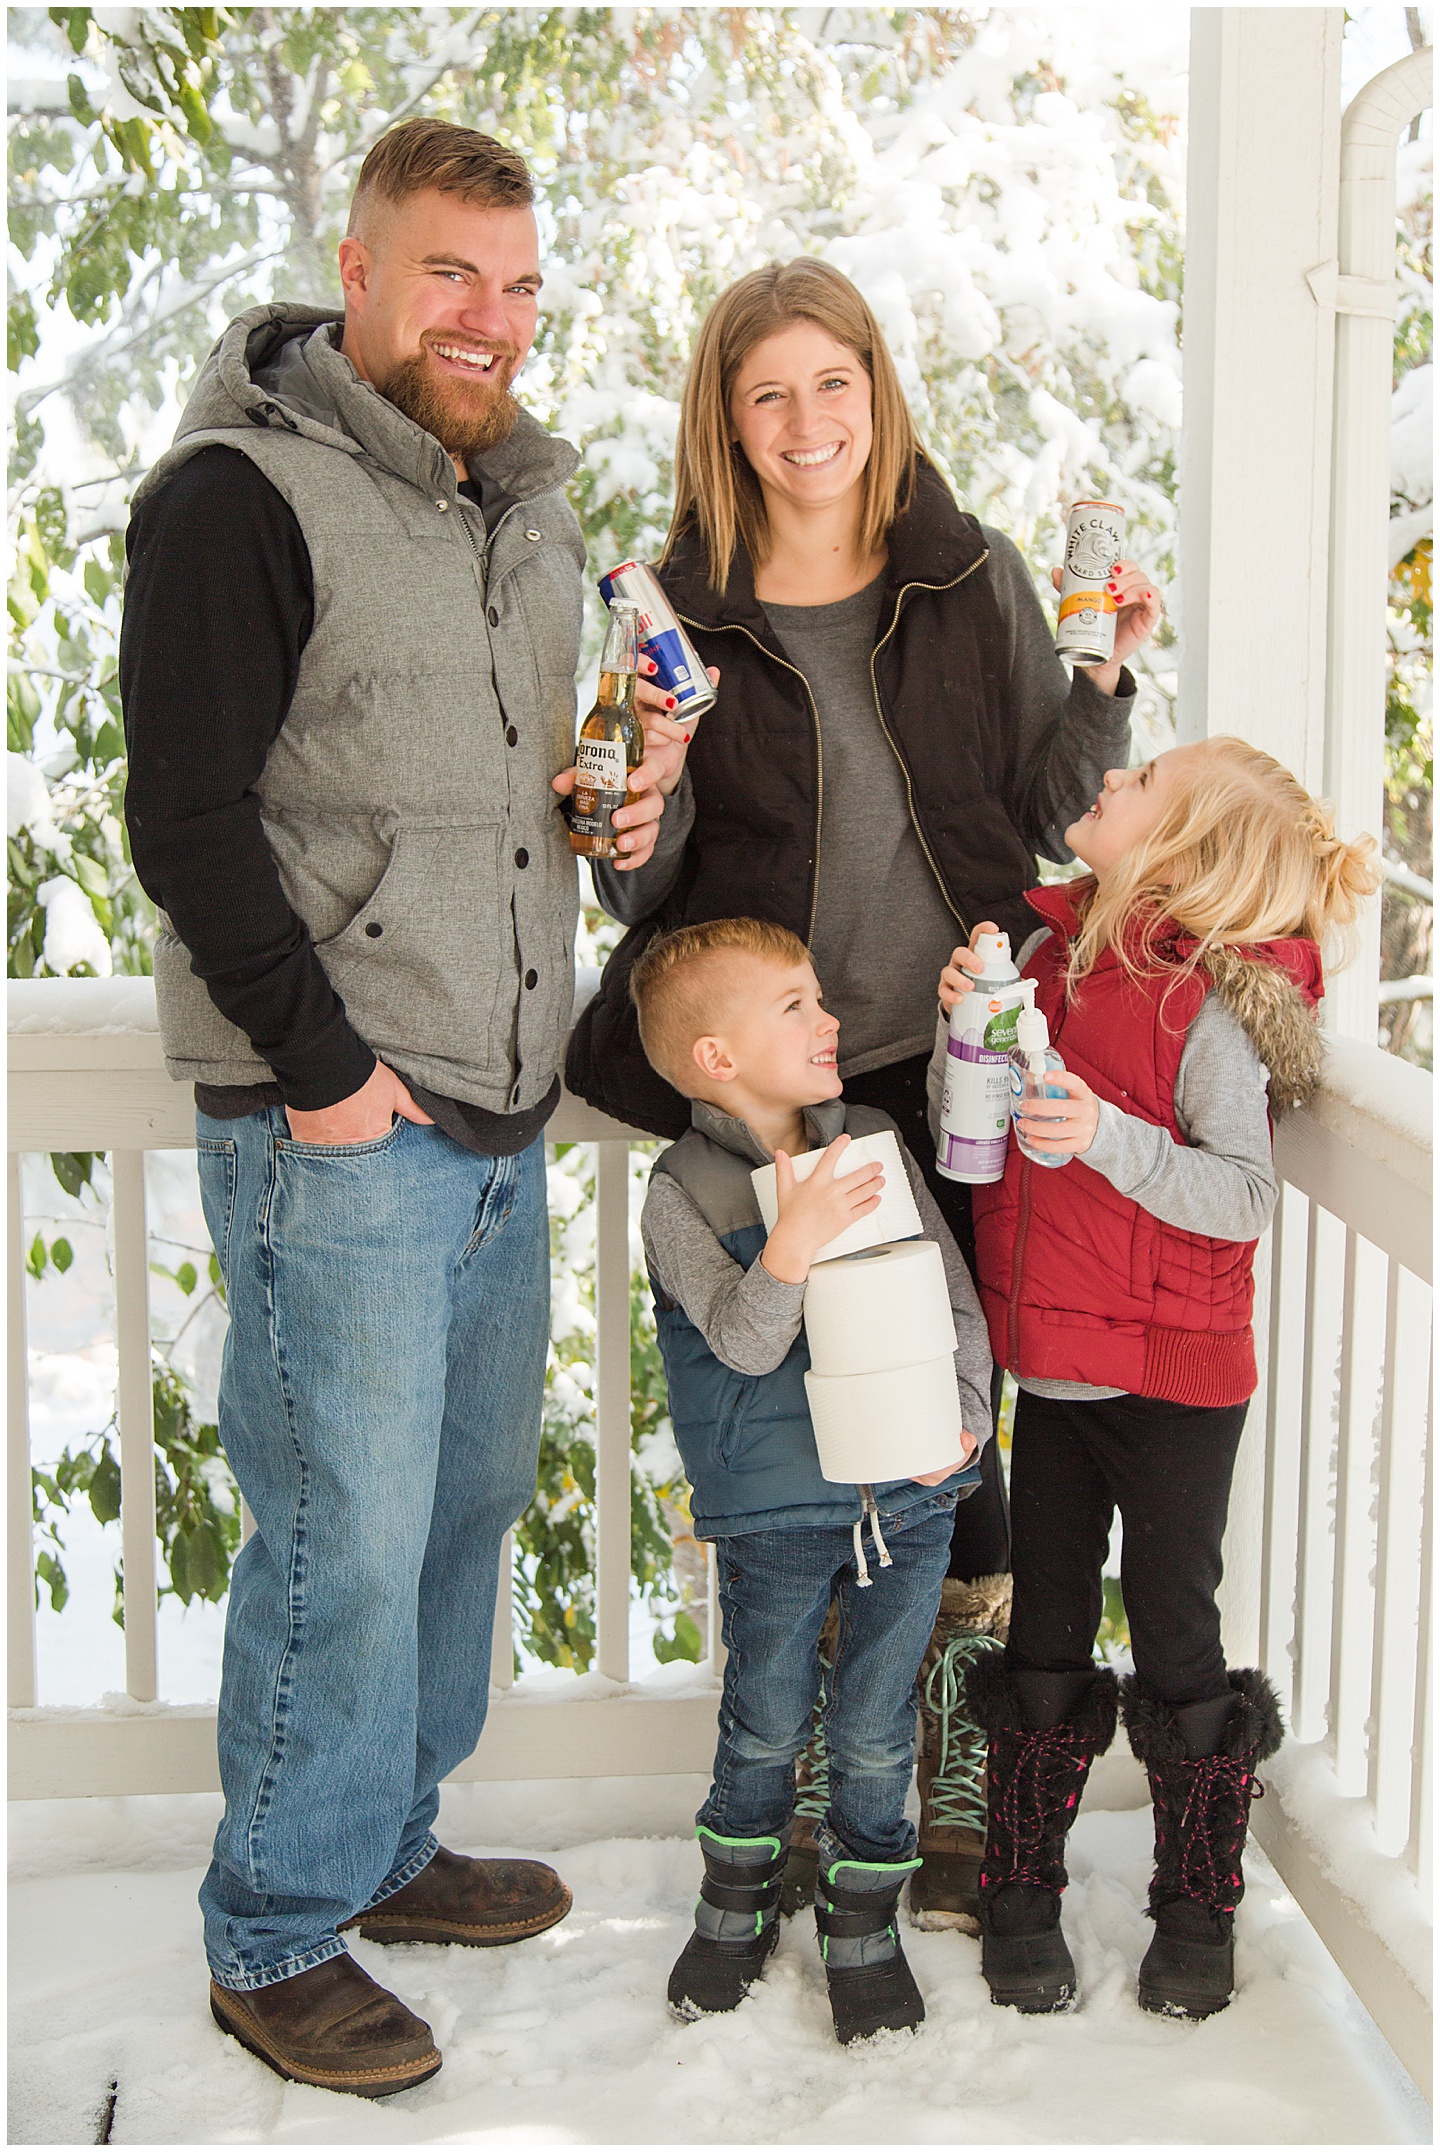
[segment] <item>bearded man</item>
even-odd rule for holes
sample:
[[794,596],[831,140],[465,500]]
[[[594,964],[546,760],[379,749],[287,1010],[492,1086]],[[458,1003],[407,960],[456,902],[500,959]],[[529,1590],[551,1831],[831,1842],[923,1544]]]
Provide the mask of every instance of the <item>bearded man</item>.
[[[415,119],[385,135],[364,160],[340,257],[345,313],[261,305],[232,323],[204,365],[175,441],[136,493],[120,666],[131,774],[126,806],[136,873],[162,912],[153,968],[168,1069],[195,1086],[201,1190],[230,1309],[220,1393],[220,1434],[256,1524],[232,1574],[218,1723],[225,1812],[201,1895],[216,2021],[286,2078],[372,2096],[409,2088],[441,2067],[430,2028],[358,1967],[342,1937],[489,1945],[535,1935],[565,1916],[570,1894],[547,1866],[460,1858],[436,1844],[439,1780],[474,1749],[485,1720],[499,1545],[534,1492],[550,1300],[543,1138],[571,1013],[577,889],[561,798],[571,788],[584,546],[562,489],[579,461],[509,394],[535,333],[540,276],[531,180],[521,157],[471,130]],[[627,868],[652,856],[668,771],[663,744],[631,778],[635,800],[617,816]]]

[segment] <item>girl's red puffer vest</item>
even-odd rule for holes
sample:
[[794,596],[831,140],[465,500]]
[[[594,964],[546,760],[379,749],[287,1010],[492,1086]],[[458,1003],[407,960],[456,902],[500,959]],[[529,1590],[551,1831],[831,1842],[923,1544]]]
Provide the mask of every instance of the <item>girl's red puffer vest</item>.
[[[979,1286],[995,1359],[1017,1376],[1074,1381],[1196,1406],[1223,1406],[1248,1400],[1258,1382],[1251,1324],[1254,1242],[1217,1240],[1163,1223],[1078,1158],[1059,1171],[1035,1166],[1012,1142],[1002,1182],[973,1190]],[[1134,982],[1108,949],[1067,1004],[1064,983],[1068,944],[1080,927],[1068,889],[1062,885],[1031,890],[1026,900],[1052,931],[1025,969],[1038,982],[1036,998],[1067,1068],[1083,1077],[1099,1097],[1185,1141],[1175,1116],[1175,1084],[1189,1028],[1212,984],[1205,969],[1179,977],[1167,988],[1159,981]],[[1287,977],[1312,1009],[1323,990],[1319,952],[1312,941],[1298,938],[1252,946],[1242,953],[1247,964],[1267,964]],[[1177,929],[1159,939],[1156,958],[1182,967],[1196,943]]]

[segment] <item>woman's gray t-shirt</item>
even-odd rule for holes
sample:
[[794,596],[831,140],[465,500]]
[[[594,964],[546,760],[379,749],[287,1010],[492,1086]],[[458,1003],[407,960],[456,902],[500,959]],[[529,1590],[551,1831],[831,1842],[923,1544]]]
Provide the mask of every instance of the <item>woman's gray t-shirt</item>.
[[845,1078],[930,1050],[938,974],[963,932],[942,892],[914,828],[904,770],[881,725],[871,673],[884,576],[836,603],[801,607],[767,603],[764,608],[789,661],[806,677],[818,716],[820,736],[820,819],[812,954],[826,1004],[840,1021],[840,1073]]

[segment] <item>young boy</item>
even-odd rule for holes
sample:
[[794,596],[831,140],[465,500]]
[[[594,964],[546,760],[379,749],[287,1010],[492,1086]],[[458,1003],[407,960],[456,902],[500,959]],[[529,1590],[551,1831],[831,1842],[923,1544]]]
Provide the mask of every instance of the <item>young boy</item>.
[[[849,1139],[894,1126],[880,1111],[843,1105],[837,1062],[838,1021],[825,1011],[806,947],[784,928],[733,918],[684,929],[651,943],[630,978],[643,1044],[653,1067],[692,1102],[692,1128],[656,1161],[641,1220],[675,1432],[690,1482],[696,1534],[715,1541],[727,1656],[714,1783],[696,1822],[706,1869],[693,1936],[670,1976],[670,2005],[684,2017],[736,2007],[777,1942],[778,1903],[795,1795],[794,1760],[807,1741],[820,1684],[819,1640],[833,1596],[840,1624],[823,1708],[831,1797],[820,1827],[816,1912],[837,2034],[842,2041],[919,2024],[925,2010],[897,1937],[896,1900],[915,1859],[916,1832],[903,1813],[913,1760],[916,1678],[941,1598],[956,1502],[978,1482],[977,1448],[989,1436],[990,1349],[970,1276],[914,1162],[900,1146],[925,1231],[943,1250],[958,1342],[956,1361],[964,1431],[962,1464],[926,1480],[880,1484],[864,1517],[858,1492],[822,1478],[805,1393],[804,1286],[817,1251],[879,1203],[880,1166],[836,1174]],[[779,1218],[767,1237],[750,1177],[774,1157]],[[856,1558],[864,1520],[877,1544],[867,1584]],[[789,1159],[823,1145],[827,1156],[799,1183]]]

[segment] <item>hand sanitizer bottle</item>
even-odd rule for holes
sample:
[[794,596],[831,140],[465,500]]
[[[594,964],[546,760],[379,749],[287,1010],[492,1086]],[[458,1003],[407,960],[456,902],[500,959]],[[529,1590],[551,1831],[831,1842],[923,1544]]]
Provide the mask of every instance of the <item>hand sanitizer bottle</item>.
[[1071,1154],[1036,1151],[1025,1139],[1020,1130],[1020,1117],[1030,1102],[1037,1099],[1063,1099],[1069,1095],[1061,1088],[1045,1083],[1046,1072],[1065,1068],[1059,1052],[1050,1046],[1047,1020],[1034,1005],[1036,982],[1026,978],[1018,982],[1027,999],[1016,1020],[1016,1046],[1009,1056],[1010,1072],[1011,1110],[1017,1144],[1024,1156],[1039,1166],[1060,1168],[1071,1162]]

